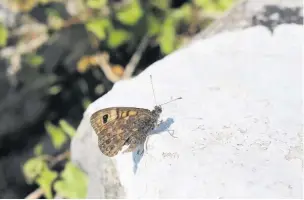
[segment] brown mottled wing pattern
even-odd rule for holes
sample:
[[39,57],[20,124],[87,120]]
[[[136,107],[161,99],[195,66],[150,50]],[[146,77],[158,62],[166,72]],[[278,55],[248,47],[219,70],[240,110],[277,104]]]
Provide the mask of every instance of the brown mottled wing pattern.
[[[110,157],[115,156],[122,148],[126,144],[130,144],[134,149],[134,143],[138,143],[144,141],[147,133],[152,127],[146,127],[145,129],[145,124],[149,123],[152,119],[151,111],[147,109],[127,107],[114,107],[100,110],[94,113],[90,118],[91,124],[93,128],[98,136],[98,144],[100,149],[102,153]],[[129,146],[129,151],[131,150]]]

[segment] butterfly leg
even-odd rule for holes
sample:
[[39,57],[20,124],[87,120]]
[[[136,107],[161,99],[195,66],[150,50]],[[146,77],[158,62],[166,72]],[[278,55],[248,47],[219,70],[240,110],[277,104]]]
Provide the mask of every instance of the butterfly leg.
[[174,130],[168,130],[168,132],[173,138],[177,138],[178,137],[174,136]]
[[157,123],[157,127],[158,127],[165,121],[161,120]]

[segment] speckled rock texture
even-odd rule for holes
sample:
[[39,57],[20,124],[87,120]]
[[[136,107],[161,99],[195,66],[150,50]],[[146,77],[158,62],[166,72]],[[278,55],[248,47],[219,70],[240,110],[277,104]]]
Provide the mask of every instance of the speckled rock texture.
[[[303,26],[295,25],[280,25],[271,32],[267,28],[259,26],[237,31],[221,33],[205,40],[199,40],[155,63],[138,76],[130,80],[117,82],[109,93],[92,103],[86,111],[71,146],[72,160],[89,175],[88,198],[288,198],[303,198],[302,171],[303,167],[302,124],[303,120],[302,109],[302,73],[303,68],[302,57]],[[153,77],[157,102],[162,103],[179,96],[184,99],[163,106],[161,118],[164,122],[147,141],[147,148],[142,156],[136,153],[121,154],[109,159],[101,153],[97,145],[97,137],[89,123],[89,119],[92,113],[100,109],[112,106],[128,106],[152,109],[154,105],[153,95],[149,78],[150,73]],[[174,131],[174,137],[169,135]]]

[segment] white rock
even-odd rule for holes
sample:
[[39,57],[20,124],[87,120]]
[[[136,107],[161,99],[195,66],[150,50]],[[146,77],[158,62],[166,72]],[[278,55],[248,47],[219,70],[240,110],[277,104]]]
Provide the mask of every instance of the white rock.
[[[110,92],[90,105],[72,143],[72,159],[88,173],[89,181],[88,198],[183,198],[302,198],[302,171],[303,167],[302,124],[302,59],[303,26],[293,25],[282,25],[275,29],[273,36],[265,27],[255,27],[240,31],[223,33],[206,40],[202,40],[175,52],[154,64],[134,79],[118,82]],[[173,138],[165,129],[150,136],[147,142],[148,149],[142,157],[134,153],[120,154],[110,159],[102,154],[97,147],[97,137],[89,123],[89,118],[92,113],[100,109],[112,106],[132,106],[153,109],[154,101],[149,77],[150,73],[153,77],[154,87],[158,104],[180,96],[184,99],[163,106],[162,117],[177,138]]]

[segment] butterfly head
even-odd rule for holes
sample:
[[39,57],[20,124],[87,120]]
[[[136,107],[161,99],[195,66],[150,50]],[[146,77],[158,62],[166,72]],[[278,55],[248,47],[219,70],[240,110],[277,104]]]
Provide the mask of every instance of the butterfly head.
[[160,115],[162,111],[162,110],[161,106],[155,106],[153,111],[152,112],[153,116],[157,117],[157,119]]

